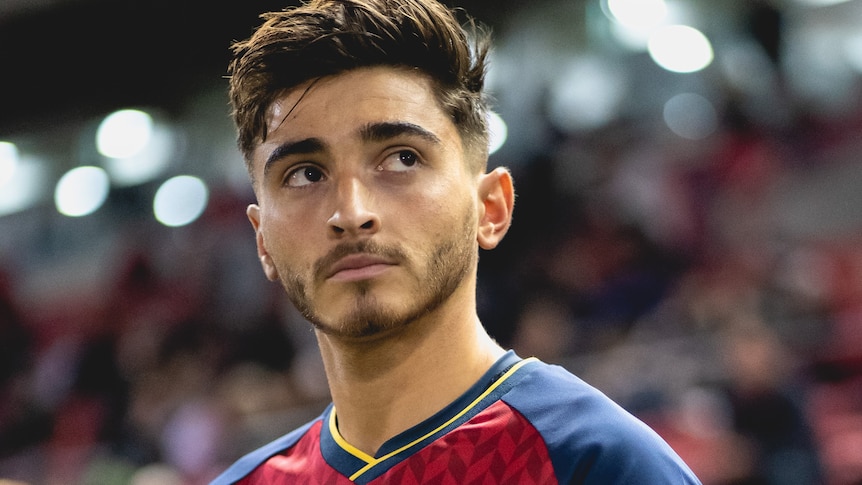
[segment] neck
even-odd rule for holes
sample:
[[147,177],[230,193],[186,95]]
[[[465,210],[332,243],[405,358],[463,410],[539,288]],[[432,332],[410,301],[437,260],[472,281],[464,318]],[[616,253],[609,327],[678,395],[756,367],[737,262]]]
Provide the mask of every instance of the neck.
[[385,441],[430,417],[469,389],[504,352],[487,334],[473,311],[460,314],[443,309],[406,326],[396,333],[368,341],[346,341],[318,332],[318,339],[338,420],[338,428],[342,437],[354,447],[372,456]]

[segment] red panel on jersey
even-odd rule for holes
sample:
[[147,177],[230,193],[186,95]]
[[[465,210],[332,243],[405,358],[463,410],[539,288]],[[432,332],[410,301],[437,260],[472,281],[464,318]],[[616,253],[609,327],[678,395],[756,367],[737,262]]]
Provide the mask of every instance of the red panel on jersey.
[[394,483],[410,485],[427,483],[461,485],[468,484],[542,484],[557,483],[545,445],[537,431],[520,415],[503,402],[498,401],[464,424],[414,454],[380,477],[381,483]]

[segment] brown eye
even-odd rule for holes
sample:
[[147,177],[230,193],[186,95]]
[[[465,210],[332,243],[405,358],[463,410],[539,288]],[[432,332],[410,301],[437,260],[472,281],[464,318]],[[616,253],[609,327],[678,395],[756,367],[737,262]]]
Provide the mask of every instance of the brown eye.
[[417,163],[417,155],[410,151],[407,150],[399,152],[399,158],[402,163],[407,167],[411,167]]
[[411,150],[400,150],[389,154],[378,167],[378,170],[384,171],[399,172],[407,171],[414,168],[421,162],[418,154]]
[[304,166],[294,170],[288,174],[286,181],[286,185],[293,187],[299,187],[309,185],[323,180],[324,176],[323,172],[315,166]]

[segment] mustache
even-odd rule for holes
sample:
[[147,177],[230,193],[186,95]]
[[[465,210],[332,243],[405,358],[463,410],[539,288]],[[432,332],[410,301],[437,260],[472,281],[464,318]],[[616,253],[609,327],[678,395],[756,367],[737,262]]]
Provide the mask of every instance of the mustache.
[[400,248],[396,247],[383,245],[371,240],[364,240],[362,241],[341,243],[336,246],[328,253],[316,261],[314,265],[314,274],[317,279],[324,279],[328,273],[330,268],[343,258],[353,254],[364,254],[377,256],[400,263],[406,260],[406,256]]

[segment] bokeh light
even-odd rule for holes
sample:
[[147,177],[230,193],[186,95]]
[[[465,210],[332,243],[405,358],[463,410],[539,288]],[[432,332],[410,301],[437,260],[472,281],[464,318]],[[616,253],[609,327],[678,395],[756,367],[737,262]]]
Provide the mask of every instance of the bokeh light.
[[176,136],[172,127],[160,122],[151,113],[133,109],[123,109],[108,115],[99,126],[96,135],[96,149],[104,157],[103,164],[113,183],[118,186],[133,186],[152,181],[163,173],[174,155]]
[[10,142],[0,141],[0,187],[3,187],[12,177],[19,163],[19,153],[16,145]]
[[172,227],[184,226],[196,220],[204,211],[208,202],[208,189],[204,181],[197,177],[186,175],[179,175],[164,182],[155,194],[153,205],[154,215],[158,221],[167,226]]
[[0,185],[0,216],[16,213],[27,209],[38,203],[44,194],[48,170],[47,163],[39,158],[18,153],[18,157],[14,165],[15,167],[4,184]]
[[149,142],[153,131],[153,119],[149,114],[141,110],[129,109],[124,109],[112,113],[104,118],[99,126],[96,137],[96,145],[99,153],[110,158],[128,158],[134,156],[144,149]]
[[683,138],[693,140],[703,139],[715,132],[718,126],[718,117],[712,103],[701,95],[692,93],[681,93],[668,100],[664,105],[663,114],[664,120],[667,125],[674,133]]
[[656,26],[664,19],[667,13],[667,6],[665,0],[607,0],[608,9],[615,20],[626,27],[641,28]]
[[492,154],[496,152],[505,144],[508,134],[508,128],[506,123],[498,113],[491,111],[488,114],[489,147],[489,154]]
[[858,73],[862,73],[862,32],[858,33],[855,33],[847,37],[844,41],[844,56],[849,66]]
[[56,186],[54,199],[57,210],[62,214],[73,217],[85,216],[94,212],[100,208],[106,200],[110,187],[110,182],[107,174],[102,168],[93,166],[80,166],[69,171],[61,177]]
[[849,2],[851,0],[796,0],[796,4],[797,3],[803,6],[810,7],[826,7],[840,4]]
[[660,66],[669,71],[681,73],[689,73],[699,71],[710,65],[714,57],[712,45],[706,36],[701,32],[693,27],[682,25],[673,25],[661,28],[652,34],[648,42],[648,51],[653,60]]
[[585,57],[574,60],[567,65],[550,87],[548,113],[550,120],[559,128],[567,132],[571,132],[600,127],[607,123],[615,116],[626,89],[625,74],[597,57]]

